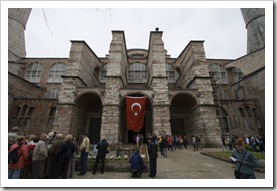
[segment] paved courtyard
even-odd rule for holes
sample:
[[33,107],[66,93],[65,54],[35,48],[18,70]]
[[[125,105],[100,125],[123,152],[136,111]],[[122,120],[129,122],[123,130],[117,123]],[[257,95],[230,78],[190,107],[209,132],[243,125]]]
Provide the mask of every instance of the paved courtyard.
[[[157,175],[154,179],[234,179],[233,170],[234,172],[233,164],[223,161],[204,155],[200,153],[202,151],[195,151],[189,146],[188,149],[178,150],[172,152],[168,152],[168,157],[164,158],[159,156],[157,162]],[[82,176],[77,175],[79,172],[76,171],[73,178],[76,179],[134,179],[131,177],[131,173],[125,172],[106,172],[102,174],[98,172],[94,176],[91,171],[88,171],[86,175]],[[256,172],[256,179],[264,179],[265,175],[264,173]],[[142,173],[141,179],[152,179],[148,177],[148,172]],[[203,151],[221,151],[221,149],[208,149],[204,148]]]

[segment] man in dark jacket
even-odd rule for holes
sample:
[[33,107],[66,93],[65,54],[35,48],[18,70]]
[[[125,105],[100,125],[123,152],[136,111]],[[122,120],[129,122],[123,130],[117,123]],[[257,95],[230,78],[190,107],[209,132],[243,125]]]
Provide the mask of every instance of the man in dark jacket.
[[129,161],[129,162],[131,165],[131,169],[132,177],[140,177],[146,167],[145,168],[143,160],[139,153],[139,150],[138,150],[136,151],[135,151],[133,155],[131,157]]
[[158,153],[157,155],[158,149],[158,148],[156,144],[154,142],[156,141],[152,138],[151,142],[148,145],[148,153],[150,161],[150,173],[149,177],[153,177],[152,178],[156,176],[157,168],[157,161]]
[[93,171],[93,175],[97,174],[96,173],[96,172],[98,165],[98,164],[101,159],[101,165],[102,163],[101,170],[101,174],[105,173],[104,172],[105,159],[106,155],[108,152],[107,147],[108,149],[108,142],[107,142],[105,137],[103,137],[101,141],[97,144],[96,149],[98,149],[98,150],[94,166]]

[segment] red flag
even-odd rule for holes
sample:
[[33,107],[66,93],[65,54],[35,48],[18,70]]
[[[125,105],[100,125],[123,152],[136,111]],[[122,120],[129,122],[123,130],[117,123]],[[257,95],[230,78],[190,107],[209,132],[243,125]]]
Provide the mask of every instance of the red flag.
[[142,129],[144,121],[144,117],[145,107],[146,97],[131,97],[127,96],[126,99],[126,111],[127,125],[127,129],[130,130],[138,130]]

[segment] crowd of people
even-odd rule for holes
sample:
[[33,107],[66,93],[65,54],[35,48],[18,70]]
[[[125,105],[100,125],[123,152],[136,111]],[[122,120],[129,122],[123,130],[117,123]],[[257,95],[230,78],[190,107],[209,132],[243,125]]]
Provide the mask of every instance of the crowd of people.
[[[75,170],[76,156],[80,153],[80,164],[81,170],[79,176],[87,174],[87,160],[90,149],[90,141],[86,132],[82,136],[82,140],[80,145],[77,144],[76,137],[69,134],[64,136],[60,133],[54,132],[46,133],[42,132],[39,136],[34,135],[18,134],[19,128],[15,126],[8,135],[9,147],[8,179],[13,179],[41,179],[45,178],[56,179],[62,178],[63,179],[72,178]],[[225,148],[228,152],[234,150],[231,156],[235,158],[236,170],[240,172],[242,178],[255,178],[255,174],[253,169],[257,163],[251,152],[265,152],[264,138],[260,136],[249,136],[245,135],[243,139],[235,135],[223,134],[221,138],[222,142],[222,152]],[[149,177],[154,178],[157,172],[157,159],[159,151],[161,157],[167,157],[167,153],[175,151],[178,149],[182,150],[183,148],[188,149],[189,140],[185,136],[179,135],[172,135],[161,134],[157,136],[154,134],[148,134],[146,138],[146,142],[149,159]],[[140,147],[143,143],[144,138],[142,134],[137,134],[134,138],[137,144],[138,148],[129,159],[131,172],[133,177],[140,177],[145,168],[140,152]],[[97,152],[96,158],[92,172],[94,176],[97,171],[99,162],[101,162],[101,173],[103,174],[105,170],[105,158],[107,153],[109,153],[108,148],[109,145],[105,137],[102,137],[99,143],[94,148]],[[201,149],[202,150],[200,138],[192,135],[190,142],[193,147],[194,151]],[[18,160],[15,161],[9,158],[14,151],[17,151]]]
[[[265,151],[265,138],[259,135],[255,136],[253,135],[247,136],[249,135],[246,135],[242,138],[245,144],[245,149],[249,151],[255,152],[259,152],[264,153]],[[232,135],[226,134],[222,134],[221,138],[222,144],[222,151],[225,151],[229,152],[235,149],[235,141],[238,137],[237,135],[231,134]]]
[[[76,156],[80,154],[80,164],[81,170],[79,176],[85,175],[87,172],[87,160],[90,148],[90,141],[86,132],[82,136],[82,140],[80,145],[77,144],[76,137],[70,134],[64,136],[60,133],[54,132],[47,133],[41,132],[40,136],[33,135],[19,134],[19,127],[14,127],[8,135],[8,151],[9,155],[8,174],[8,179],[56,179],[63,178],[61,179],[73,178],[74,172],[75,170]],[[101,140],[96,146],[97,154],[93,169],[93,173],[95,176],[100,160],[101,162],[101,173],[104,173],[105,157],[108,152],[108,143],[103,136]],[[17,151],[16,155],[19,160],[15,160],[12,152]]]

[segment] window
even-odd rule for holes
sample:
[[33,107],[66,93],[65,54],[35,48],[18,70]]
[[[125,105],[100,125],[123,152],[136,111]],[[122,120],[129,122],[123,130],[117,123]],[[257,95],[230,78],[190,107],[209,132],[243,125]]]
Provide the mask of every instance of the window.
[[30,106],[27,104],[22,104],[16,108],[15,116],[13,117],[12,126],[16,126],[18,125],[20,127],[29,127],[31,123],[31,117],[33,113],[34,109],[34,107]]
[[239,109],[241,116],[241,121],[244,128],[249,128],[253,129],[257,128],[261,128],[261,126],[258,115],[257,110],[255,107],[250,106],[246,105],[248,106],[243,106]]
[[128,74],[128,82],[131,83],[147,83],[147,69],[146,65],[138,62],[136,62],[134,63],[129,65]]
[[29,107],[28,111],[27,116],[31,116],[34,109],[33,107]]
[[100,72],[100,81],[101,83],[105,83],[105,78],[107,74],[107,64],[106,64],[102,66]]
[[17,107],[15,114],[17,116],[18,116],[21,109],[21,107]]
[[49,116],[51,117],[48,118],[47,127],[53,127],[54,122],[55,118],[54,117],[56,113],[56,107],[51,107],[49,112]]
[[25,118],[21,117],[19,121],[19,127],[25,126]]
[[218,121],[219,119],[221,129],[222,131],[222,133],[229,133],[230,130],[229,129],[228,115],[226,111],[222,108],[221,108],[217,110],[216,111]]
[[31,122],[31,118],[27,118],[26,121],[25,126],[28,127],[30,126]]
[[61,76],[65,74],[66,68],[68,66],[60,62],[59,62],[57,63],[56,63],[51,67],[49,71],[48,80],[47,82],[50,83],[62,83],[63,79]]
[[236,95],[237,99],[245,99],[246,97],[245,91],[243,87],[239,87],[237,90]]
[[244,75],[239,68],[235,67],[233,67],[232,70],[234,79],[234,83],[235,83],[243,79]]
[[55,89],[50,89],[52,90],[47,91],[45,95],[46,98],[58,98],[59,94],[59,91]]
[[48,120],[47,127],[53,127],[54,122],[54,118],[52,117],[51,116]]
[[246,117],[245,110],[242,108],[239,109],[239,110],[242,117]]
[[209,71],[211,75],[212,76],[214,81],[218,84],[228,84],[228,81],[226,69],[222,66],[220,64],[214,63],[215,64],[210,64],[209,67]]
[[22,110],[21,115],[24,116],[28,107],[28,105],[24,105]]
[[42,73],[42,64],[38,62],[37,62],[30,64],[27,68],[26,70],[25,79],[33,83],[38,83],[40,82],[40,78]]
[[177,78],[178,80],[179,75],[177,71],[176,71],[172,65],[168,64],[166,64],[166,74],[168,77],[168,82],[171,83],[176,83]]
[[51,107],[49,114],[49,116],[55,116],[56,111],[56,107]]

